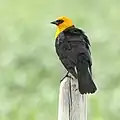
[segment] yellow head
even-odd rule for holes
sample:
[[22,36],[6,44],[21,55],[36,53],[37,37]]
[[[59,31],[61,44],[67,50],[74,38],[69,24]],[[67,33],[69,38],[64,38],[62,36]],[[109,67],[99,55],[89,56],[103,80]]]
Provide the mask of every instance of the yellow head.
[[59,34],[60,33],[67,28],[71,26],[73,26],[72,20],[64,16],[58,18],[56,18],[58,19],[52,22],[51,23],[56,25],[57,27],[56,36],[55,36],[56,38]]

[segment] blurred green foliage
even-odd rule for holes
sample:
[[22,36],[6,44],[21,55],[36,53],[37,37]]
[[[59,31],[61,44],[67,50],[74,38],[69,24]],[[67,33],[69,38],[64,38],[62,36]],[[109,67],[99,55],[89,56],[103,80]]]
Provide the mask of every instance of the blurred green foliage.
[[61,64],[58,59],[54,49],[54,39],[55,27],[54,27],[48,23],[53,20],[57,17],[63,15],[67,16],[73,19],[74,24],[78,27],[83,28],[87,33],[91,40],[92,46],[93,65],[94,77],[99,88],[98,92],[94,95],[89,95],[89,99],[88,120],[120,120],[120,79],[120,46],[119,48],[120,40],[120,0],[73,0],[75,1],[69,0],[48,0],[50,1],[44,0],[0,0],[0,120],[57,120],[57,110],[59,87],[59,81],[63,74],[63,67],[60,66]]

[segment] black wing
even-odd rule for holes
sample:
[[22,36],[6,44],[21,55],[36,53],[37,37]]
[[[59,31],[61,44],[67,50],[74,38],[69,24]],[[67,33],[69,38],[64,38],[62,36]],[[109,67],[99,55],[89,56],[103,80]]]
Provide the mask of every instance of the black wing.
[[83,31],[77,28],[73,27],[72,27],[70,28],[69,28],[64,31],[57,37],[55,47],[56,45],[56,51],[60,59],[64,66],[69,72],[73,74],[74,77],[77,77],[75,70],[75,69],[77,62],[77,55],[80,54],[84,53],[87,57],[87,59],[89,63],[89,68],[91,72],[91,67],[92,63],[90,50],[89,46],[90,48],[90,43],[87,36],[85,35]]
[[64,31],[65,36],[67,36],[66,40],[68,40],[68,43],[71,44],[71,48],[78,50],[78,51],[75,51],[74,54],[76,52],[78,55],[78,53],[82,53],[86,55],[88,59],[89,65],[89,69],[92,75],[92,68],[91,70],[92,63],[91,54],[90,47],[91,45],[89,40],[87,36],[84,31],[73,26],[72,28],[69,28]]

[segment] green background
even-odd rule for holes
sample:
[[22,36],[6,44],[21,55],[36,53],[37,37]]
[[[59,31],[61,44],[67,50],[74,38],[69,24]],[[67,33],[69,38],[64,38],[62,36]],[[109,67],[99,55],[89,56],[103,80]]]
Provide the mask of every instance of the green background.
[[57,120],[58,92],[59,94],[59,82],[63,75],[64,69],[61,64],[55,52],[54,43],[55,27],[49,24],[52,20],[56,19],[56,17],[64,15],[70,17],[73,21],[76,26],[85,30],[89,37],[91,41],[92,46],[93,68],[94,75],[93,76],[97,84],[99,91],[94,95],[89,96],[88,116],[88,120],[120,120],[120,0],[43,0],[45,1],[37,0],[0,0],[0,120]]

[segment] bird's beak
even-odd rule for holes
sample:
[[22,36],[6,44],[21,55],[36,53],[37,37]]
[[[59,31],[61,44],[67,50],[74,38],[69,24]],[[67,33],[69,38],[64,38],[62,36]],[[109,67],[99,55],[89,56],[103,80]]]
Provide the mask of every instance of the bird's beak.
[[57,25],[58,24],[57,21],[53,21],[49,23]]

